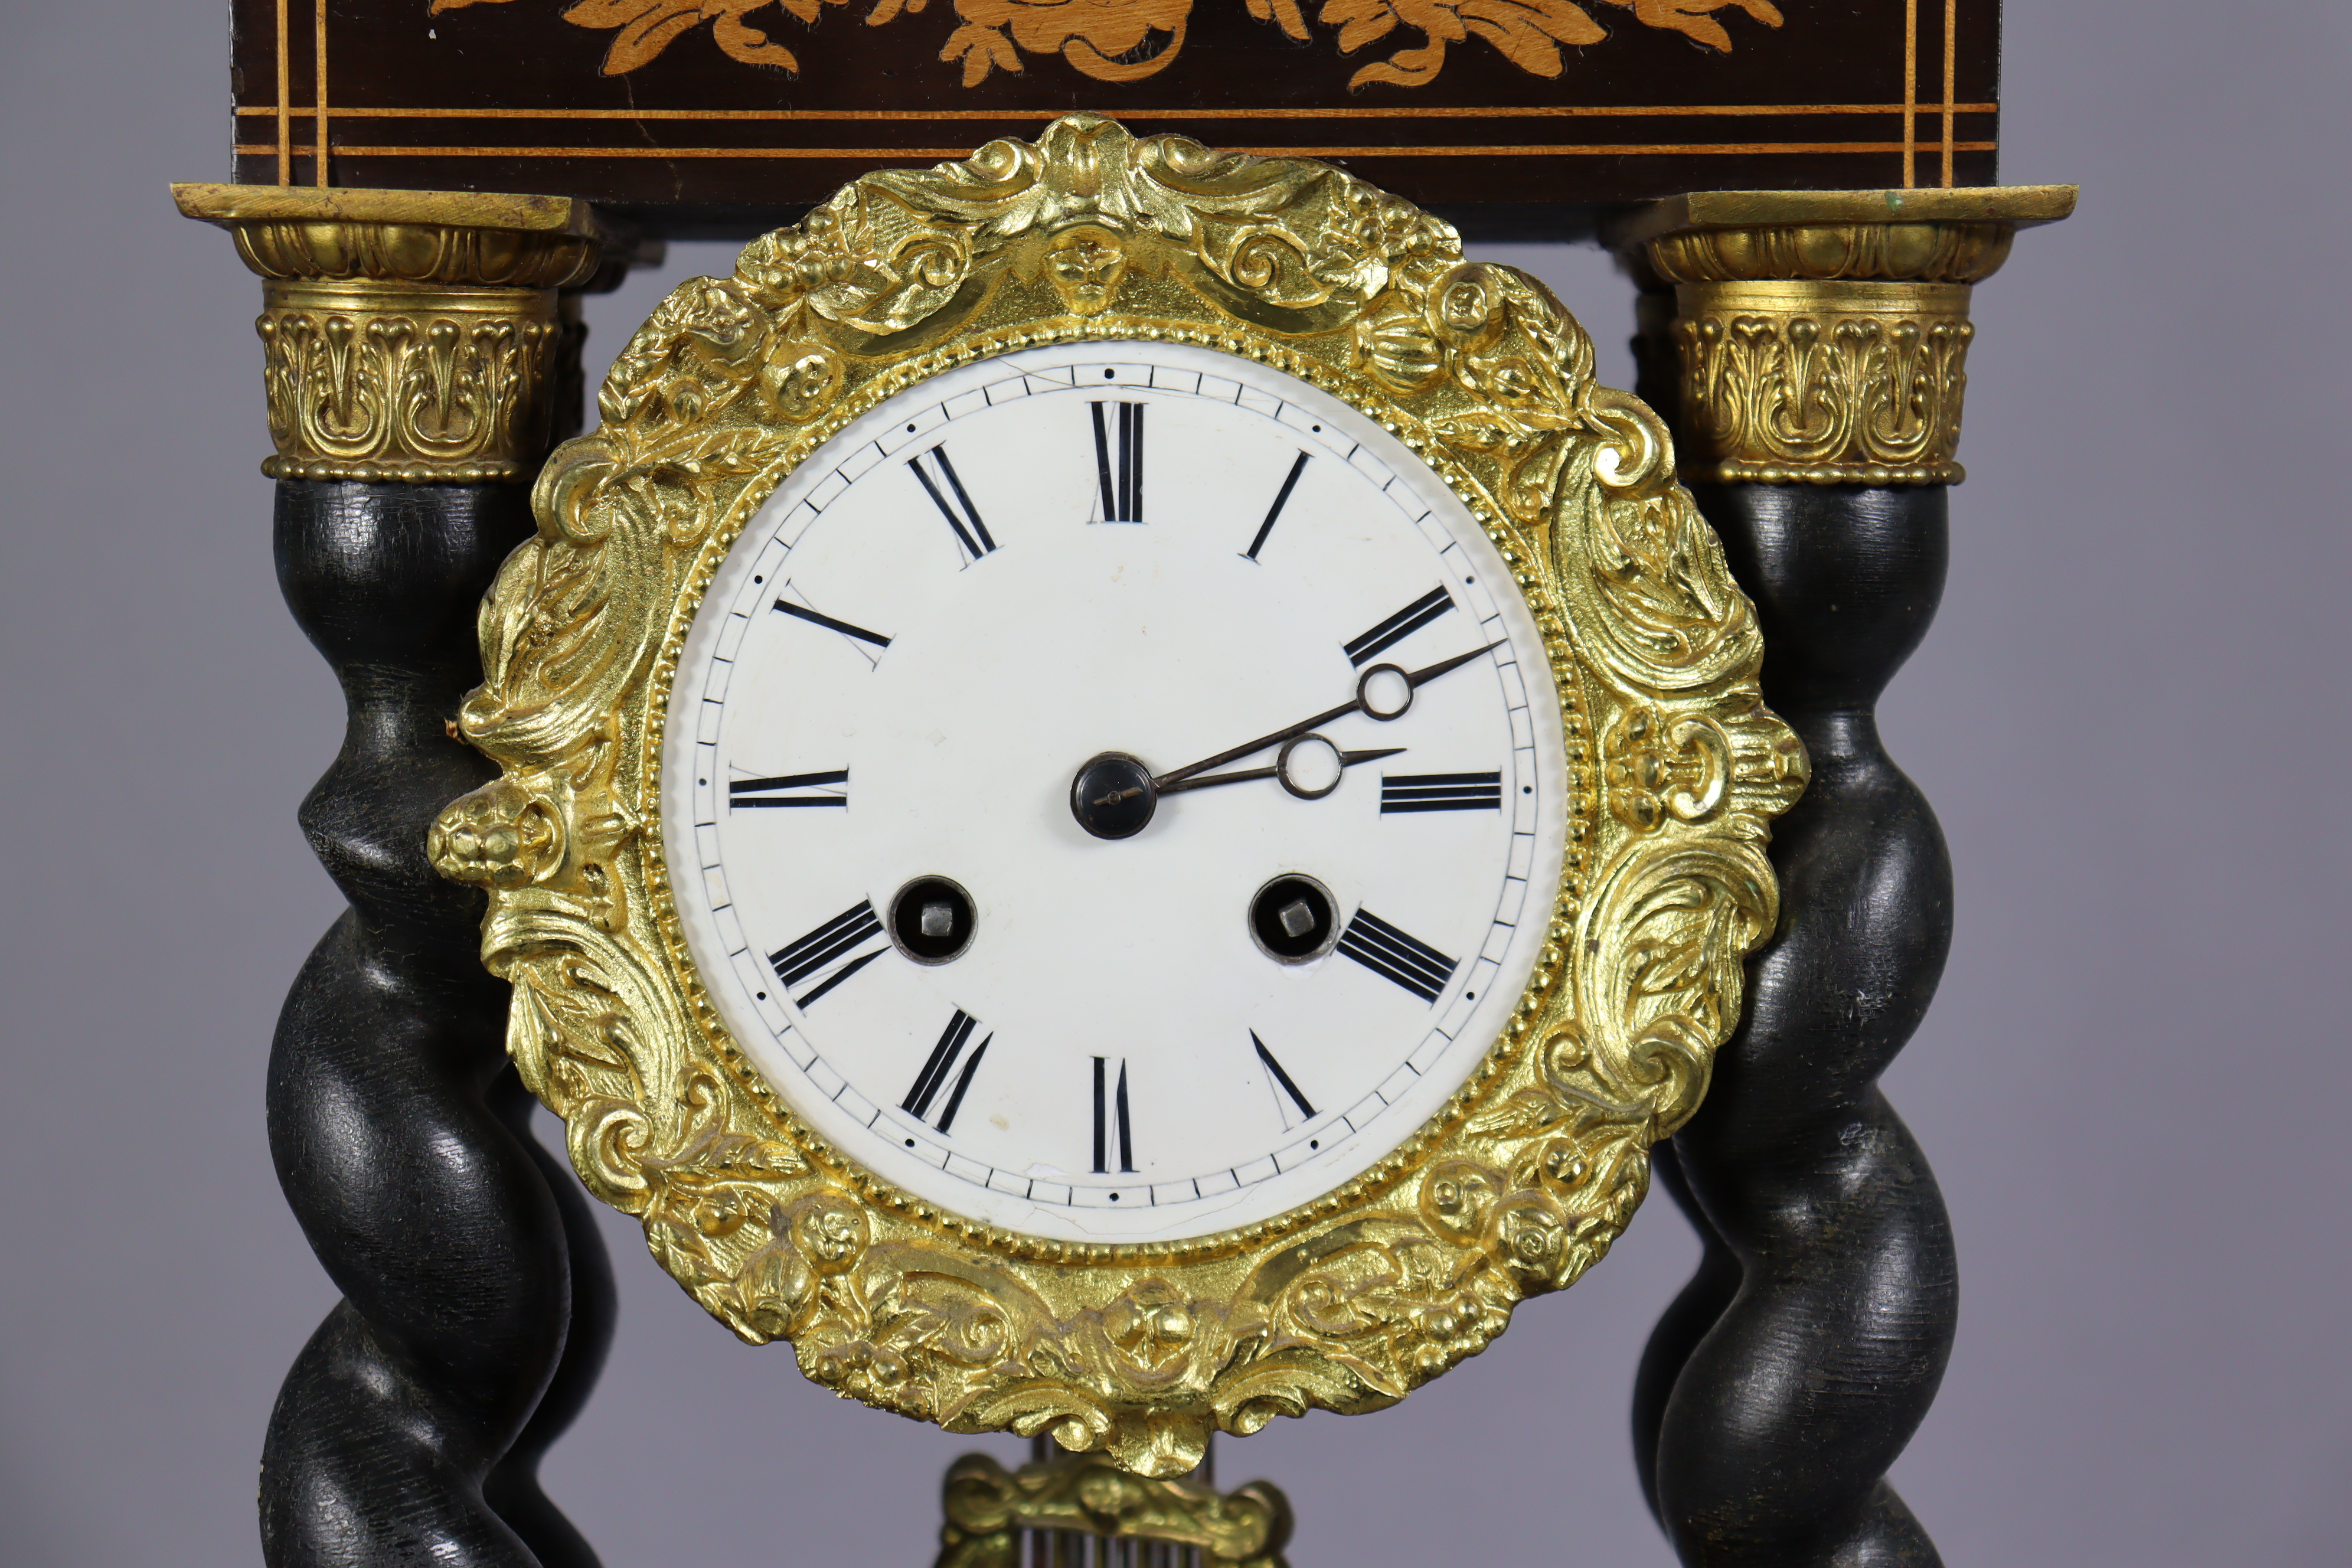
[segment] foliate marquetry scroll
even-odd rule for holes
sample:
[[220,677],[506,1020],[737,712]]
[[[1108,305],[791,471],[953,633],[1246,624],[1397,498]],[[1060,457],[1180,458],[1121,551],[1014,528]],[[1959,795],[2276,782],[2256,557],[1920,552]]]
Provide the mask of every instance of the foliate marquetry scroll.
[[[534,492],[541,533],[509,560],[483,616],[484,679],[458,721],[505,774],[444,812],[427,848],[443,873],[488,890],[485,961],[515,985],[509,1046],[526,1084],[566,1121],[571,1159],[597,1196],[642,1218],[652,1251],[700,1303],[750,1342],[789,1339],[806,1374],[845,1394],[962,1432],[1013,1428],[1158,1478],[1191,1470],[1213,1429],[1245,1435],[1278,1415],[1381,1407],[1490,1342],[1522,1298],[1565,1286],[1604,1253],[1646,1191],[1649,1146],[1692,1114],[1739,1004],[1742,956],[1773,927],[1777,896],[1763,842],[1806,781],[1802,750],[1759,700],[1756,622],[1675,472],[1664,426],[1634,398],[1594,385],[1590,339],[1538,283],[1509,268],[1465,262],[1452,227],[1325,164],[1230,155],[1080,114],[931,170],[872,174],[743,252],[731,277],[680,285],[618,357],[598,399],[604,424],[551,457]],[[1187,342],[1257,359],[1345,399],[1395,431],[1480,517],[1531,605],[1550,657],[1570,770],[1567,859],[1537,968],[1507,1027],[1453,1103],[1359,1180],[1273,1221],[1171,1246],[1078,1246],[992,1229],[899,1194],[811,1134],[746,1064],[700,986],[671,904],[658,803],[669,683],[703,585],[759,503],[826,438],[890,395],[957,364],[1049,343],[1127,339]]]
[[1034,1463],[1011,1472],[986,1456],[970,1455],[954,1463],[944,1480],[942,1502],[946,1520],[936,1568],[1018,1568],[1021,1531],[1055,1531],[1169,1545],[1197,1551],[1203,1568],[1286,1568],[1283,1552],[1294,1521],[1282,1491],[1262,1480],[1226,1494],[1187,1479],[1147,1480],[1124,1472],[1099,1456],[1084,1456]]
[[[995,70],[1022,74],[1024,57],[1055,57],[1096,80],[1125,84],[1152,77],[1178,60],[1186,42],[1195,0],[952,0],[958,25],[936,57],[960,68],[963,88],[979,87]],[[1350,90],[1373,83],[1420,88],[1438,77],[1449,45],[1477,37],[1519,69],[1539,77],[1559,77],[1565,68],[1561,48],[1604,45],[1611,36],[1593,13],[1570,0],[1323,0],[1315,19],[1338,30],[1336,47],[1348,55],[1382,39],[1404,43],[1386,59],[1362,66],[1349,79]],[[560,15],[575,26],[614,32],[600,68],[606,77],[635,72],[706,19],[714,23],[709,41],[734,61],[798,74],[799,57],[753,18],[771,0],[581,0]],[[1673,30],[1706,49],[1729,53],[1734,39],[1713,13],[1734,8],[1754,22],[1777,29],[1784,18],[1770,0],[1598,0],[1628,11],[1639,26]],[[1312,39],[1306,15],[1313,0],[1244,0],[1247,15],[1304,46]],[[866,26],[880,26],[923,13],[928,0],[876,0],[862,15]],[[825,6],[844,6],[848,0],[782,0],[782,8],[805,26],[819,25]],[[431,0],[430,14],[506,0]],[[892,45],[890,52],[914,66],[927,47]]]
[[189,185],[176,188],[184,212],[229,227],[243,260],[265,279],[265,310],[256,323],[265,349],[265,388],[275,455],[263,462],[263,472],[282,479],[478,483],[528,480],[554,438],[567,353],[577,354],[578,332],[562,319],[557,290],[587,285],[604,265],[613,237],[573,204],[548,198]]

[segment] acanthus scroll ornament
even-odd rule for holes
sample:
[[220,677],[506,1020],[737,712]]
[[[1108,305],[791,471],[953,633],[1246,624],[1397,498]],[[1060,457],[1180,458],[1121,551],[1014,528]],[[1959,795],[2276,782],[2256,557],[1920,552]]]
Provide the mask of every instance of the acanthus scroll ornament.
[[[731,277],[681,284],[618,357],[598,399],[604,425],[551,457],[534,492],[541,533],[509,560],[483,615],[484,684],[462,705],[459,728],[505,774],[445,811],[427,847],[442,873],[488,890],[483,956],[515,988],[508,1046],[528,1087],[566,1121],[570,1157],[595,1195],[641,1218],[653,1253],[703,1306],[751,1342],[789,1339],[804,1373],[841,1394],[956,1430],[1038,1433],[1147,1477],[1191,1470],[1213,1429],[1245,1435],[1278,1415],[1378,1409],[1488,1344],[1526,1296],[1564,1287],[1603,1254],[1647,1189],[1647,1148],[1692,1114],[1739,1003],[1742,955],[1772,928],[1778,898],[1761,844],[1805,783],[1802,751],[1758,700],[1755,620],[1675,472],[1665,429],[1636,399],[1593,384],[1590,340],[1538,283],[1508,268],[1465,262],[1450,226],[1325,164],[1229,154],[1074,114],[1031,143],[1000,140],[961,163],[868,175],[741,254]],[[1570,768],[1569,845],[1540,957],[1504,1032],[1448,1107],[1356,1181],[1270,1221],[1175,1245],[1083,1245],[996,1230],[898,1192],[810,1132],[746,1062],[704,993],[677,923],[660,827],[662,731],[683,634],[712,572],[761,500],[829,437],[887,397],[955,365],[1059,342],[1181,342],[1260,360],[1377,417],[1465,499],[1528,598],[1549,657]],[[1636,711],[1665,808],[1649,819],[1605,808],[1601,759]]]
[[2074,209],[2074,186],[2027,186],[1971,189],[1698,193],[1654,205],[1615,223],[1611,239],[1644,286],[1644,340],[1660,357],[1672,338],[1685,474],[1697,483],[1950,485],[1965,478],[1956,458],[1964,403],[1971,289],[2004,264],[2019,227],[2062,219]]
[[510,483],[529,477],[531,456],[546,448],[553,409],[550,391],[563,335],[551,293],[542,290],[391,290],[380,285],[272,282],[257,328],[265,346],[265,391],[276,455],[264,461],[263,472],[278,479]]
[[1965,284],[1837,280],[1825,282],[1722,282],[1682,286],[1674,333],[1683,359],[1683,421],[1707,478],[1718,482],[1898,484],[1958,484],[1965,473],[1955,459],[1966,384],[1965,359],[1974,331],[1967,318],[1969,288]]

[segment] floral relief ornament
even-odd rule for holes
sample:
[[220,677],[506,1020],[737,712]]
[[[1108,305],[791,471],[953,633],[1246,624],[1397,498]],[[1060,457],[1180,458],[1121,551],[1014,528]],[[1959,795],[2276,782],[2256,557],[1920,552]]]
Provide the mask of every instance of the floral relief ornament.
[[[1665,429],[1637,399],[1594,384],[1591,340],[1535,280],[1465,258],[1449,225],[1322,163],[1219,153],[1178,136],[1137,140],[1109,120],[1073,114],[1031,142],[994,141],[962,163],[869,174],[742,252],[731,277],[681,284],[618,356],[599,396],[601,428],[558,449],[534,489],[539,533],[506,562],[482,615],[484,683],[463,702],[458,728],[503,773],[442,812],[426,847],[442,874],[485,889],[484,962],[514,985],[508,1048],[528,1087],[564,1120],[570,1159],[595,1196],[641,1218],[652,1252],[700,1304],[750,1342],[789,1340],[805,1373],[843,1394],[958,1431],[1016,1430],[1160,1478],[1192,1468],[1213,1428],[1243,1436],[1279,1415],[1381,1408],[1492,1342],[1523,1298],[1565,1287],[1606,1252],[1648,1187],[1648,1148],[1692,1115],[1739,1008],[1743,958],[1778,918],[1767,830],[1804,787],[1804,752],[1759,699],[1756,621],[1675,474]],[[811,1132],[745,1061],[687,953],[660,840],[662,729],[685,629],[712,571],[762,500],[835,432],[895,393],[950,368],[1028,346],[1153,338],[1253,357],[1347,401],[1392,431],[1472,508],[1526,595],[1550,661],[1568,748],[1568,850],[1533,974],[1502,1033],[1446,1108],[1359,1178],[1277,1218],[1181,1244],[1084,1245],[997,1230],[899,1193]]]
[[[961,67],[963,87],[977,87],[994,69],[1021,74],[1024,55],[1057,55],[1087,77],[1115,83],[1144,79],[1171,65],[1182,50],[1193,0],[954,0],[959,24],[938,58]],[[1419,88],[1436,79],[1449,47],[1476,36],[1530,75],[1555,79],[1565,68],[1560,48],[1598,45],[1610,36],[1591,12],[1573,0],[1323,0],[1316,20],[1336,31],[1339,50],[1349,55],[1403,28],[1420,33],[1421,40],[1353,73],[1350,90],[1374,83]],[[773,5],[805,25],[815,26],[826,5],[845,5],[849,0],[579,0],[562,15],[576,26],[614,31],[601,69],[605,76],[626,75],[656,58],[675,40],[709,20],[713,42],[732,60],[799,73],[797,55],[748,18]],[[1641,26],[1679,32],[1702,47],[1729,53],[1734,39],[1713,14],[1732,8],[1769,27],[1784,20],[1771,0],[1597,0],[1631,12]],[[1312,37],[1299,0],[1244,0],[1250,16],[1304,43]],[[925,10],[929,0],[875,0],[864,21],[876,27]],[[431,0],[432,14],[510,0]]]

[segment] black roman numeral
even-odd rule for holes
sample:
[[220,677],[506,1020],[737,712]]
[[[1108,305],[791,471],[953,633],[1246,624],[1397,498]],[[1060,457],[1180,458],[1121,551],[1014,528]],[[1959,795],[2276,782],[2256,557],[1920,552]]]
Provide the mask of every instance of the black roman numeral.
[[1250,547],[1245,552],[1246,557],[1254,561],[1257,559],[1259,551],[1269,536],[1309,459],[1310,454],[1302,451],[1286,476]]
[[1360,668],[1383,651],[1454,608],[1447,590],[1441,585],[1343,646],[1352,666]]
[[[954,1068],[966,1043],[976,1028],[976,1020],[957,1008],[900,1108],[919,1120],[928,1120],[930,1106]],[[970,1084],[993,1036],[984,1037],[962,1065],[937,1121],[933,1124],[941,1134],[949,1133]]]
[[1499,772],[1382,775],[1381,811],[1385,814],[1500,809],[1501,791]]
[[1093,1173],[1111,1173],[1107,1162],[1115,1134],[1119,1173],[1133,1173],[1127,1065],[1123,1058],[1118,1064],[1115,1091],[1107,1098],[1107,1058],[1095,1056],[1092,1059],[1093,1089]]
[[729,808],[846,807],[847,802],[845,788],[836,791],[826,786],[845,785],[849,776],[846,769],[769,777],[729,780]]
[[884,937],[883,926],[869,902],[862,901],[797,941],[769,955],[772,966],[789,994],[791,988],[838,963],[830,975],[807,993],[794,998],[796,1005],[804,1009],[889,950],[887,943],[853,958],[852,952],[871,940]]
[[[1253,1029],[1250,1035],[1255,1053],[1269,1077],[1271,1086],[1276,1088],[1294,1104],[1302,1118],[1311,1120],[1318,1112],[1262,1040]],[[1286,1131],[1289,1129],[1289,1118],[1284,1117]],[[1281,1101],[1277,1096],[1277,1110]]]
[[878,648],[887,648],[892,641],[890,637],[830,616],[808,606],[780,596],[774,601],[773,609]]
[[[1100,501],[1105,522],[1142,522],[1144,404],[1121,402],[1109,405],[1090,403],[1097,468]],[[1116,410],[1116,464],[1114,468],[1111,437],[1105,413],[1106,405]]]
[[1337,951],[1433,1005],[1456,969],[1458,963],[1360,908],[1339,940]]
[[941,445],[908,460],[908,465],[950,527],[969,561],[976,561],[997,548]]

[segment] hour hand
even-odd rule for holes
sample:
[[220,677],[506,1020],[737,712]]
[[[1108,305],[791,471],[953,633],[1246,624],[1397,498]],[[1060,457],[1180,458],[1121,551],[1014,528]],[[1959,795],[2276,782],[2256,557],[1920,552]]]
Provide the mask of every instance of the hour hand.
[[1160,787],[1161,795],[1258,779],[1276,778],[1286,792],[1299,799],[1319,799],[1336,790],[1345,769],[1357,763],[1399,754],[1404,747],[1343,751],[1318,732],[1291,737],[1283,746],[1272,766],[1189,777]]

